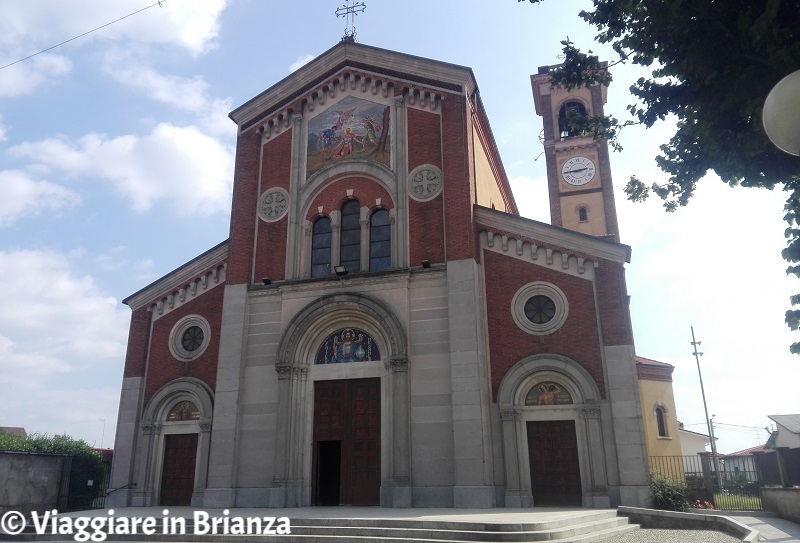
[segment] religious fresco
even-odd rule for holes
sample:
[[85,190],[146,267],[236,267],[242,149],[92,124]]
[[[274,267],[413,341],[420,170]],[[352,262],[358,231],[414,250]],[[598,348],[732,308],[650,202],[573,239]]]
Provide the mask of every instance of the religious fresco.
[[349,96],[314,118],[308,123],[307,170],[308,176],[325,166],[344,159],[373,160],[390,167],[390,110],[389,106]]
[[200,412],[196,404],[187,400],[177,403],[170,411],[167,418],[168,421],[183,421],[200,420]]
[[567,390],[557,383],[550,381],[545,381],[535,385],[526,396],[525,401],[525,406],[546,405],[564,405],[573,403],[571,396]]
[[369,334],[362,330],[353,328],[346,328],[336,332],[327,338],[317,353],[315,364],[329,364],[380,360],[380,353],[377,345]]

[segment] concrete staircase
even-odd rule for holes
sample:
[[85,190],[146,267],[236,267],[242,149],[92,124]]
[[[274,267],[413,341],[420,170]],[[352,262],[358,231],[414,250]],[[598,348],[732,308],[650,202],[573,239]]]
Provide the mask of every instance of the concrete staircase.
[[[459,520],[434,520],[407,518],[291,518],[291,535],[196,535],[191,519],[187,519],[185,535],[109,535],[106,541],[137,541],[168,542],[199,541],[207,542],[322,543],[507,543],[544,541],[562,543],[589,543],[638,529],[638,525],[629,524],[627,518],[617,516],[614,510],[586,510],[564,517],[528,522],[494,522]],[[73,541],[72,537],[49,535],[37,535],[29,530],[11,539],[0,534],[0,540],[27,541]],[[268,510],[261,513],[269,514]]]

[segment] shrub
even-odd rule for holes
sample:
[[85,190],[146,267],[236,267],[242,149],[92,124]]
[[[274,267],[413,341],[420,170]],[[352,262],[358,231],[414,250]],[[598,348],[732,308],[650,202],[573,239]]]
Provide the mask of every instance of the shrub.
[[688,490],[684,481],[664,477],[657,473],[651,471],[650,476],[650,488],[652,496],[652,507],[656,509],[675,511],[686,511],[689,507],[689,501],[687,495]]

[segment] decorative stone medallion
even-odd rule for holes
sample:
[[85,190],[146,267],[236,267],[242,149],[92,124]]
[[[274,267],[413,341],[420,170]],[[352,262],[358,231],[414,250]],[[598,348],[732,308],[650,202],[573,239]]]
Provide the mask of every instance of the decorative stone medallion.
[[427,201],[433,199],[441,192],[442,186],[442,175],[440,170],[434,166],[430,165],[424,165],[411,172],[409,186],[409,190],[410,196],[416,200],[423,201]]
[[271,188],[262,195],[259,201],[258,211],[260,218],[266,222],[274,222],[283,218],[288,211],[289,195],[283,188]]

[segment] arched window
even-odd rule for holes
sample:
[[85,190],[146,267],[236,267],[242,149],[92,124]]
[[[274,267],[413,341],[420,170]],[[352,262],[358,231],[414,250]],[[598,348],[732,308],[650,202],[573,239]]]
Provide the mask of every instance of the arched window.
[[331,275],[331,248],[332,244],[331,227],[331,222],[329,217],[321,217],[314,222],[312,233],[311,277],[325,277]]
[[586,109],[582,103],[575,101],[567,102],[560,108],[558,119],[559,134],[561,139],[570,138],[582,135],[580,131],[570,126],[570,117],[587,117]]
[[666,420],[665,411],[662,407],[657,407],[655,410],[658,432],[658,437],[668,437]]
[[349,273],[356,273],[360,271],[360,240],[361,236],[360,221],[360,203],[356,200],[349,200],[342,206],[341,215],[340,265],[345,266]]
[[391,235],[390,214],[388,210],[384,209],[379,209],[372,214],[370,222],[370,257],[369,270],[372,272],[382,271],[391,267]]
[[581,207],[578,209],[579,221],[580,222],[587,222],[588,220],[588,211],[586,207]]

